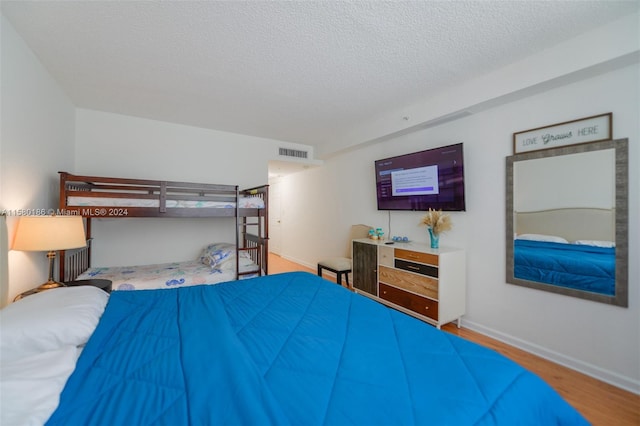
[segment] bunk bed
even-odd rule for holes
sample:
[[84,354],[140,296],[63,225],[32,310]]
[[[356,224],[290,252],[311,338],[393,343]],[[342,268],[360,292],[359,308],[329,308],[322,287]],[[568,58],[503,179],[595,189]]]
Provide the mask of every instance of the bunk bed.
[[[75,175],[60,171],[60,213],[70,215],[79,215],[85,218],[87,239],[87,248],[60,252],[60,280],[65,281],[75,280],[91,267],[92,218],[151,218],[168,217],[179,218],[226,217],[235,219],[235,280],[251,275],[268,275],[268,185],[239,190],[237,185],[205,184],[199,183]],[[241,265],[242,259],[251,259],[256,267]]]

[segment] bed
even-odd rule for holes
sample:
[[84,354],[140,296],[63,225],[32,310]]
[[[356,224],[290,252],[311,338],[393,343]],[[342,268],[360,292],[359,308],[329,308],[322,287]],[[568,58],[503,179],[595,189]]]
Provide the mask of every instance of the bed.
[[[77,346],[84,347],[57,401],[55,387],[40,385],[39,390],[50,388],[49,410],[19,412],[21,407],[29,407],[30,402],[14,396],[9,412],[2,410],[3,419],[28,423],[36,414],[50,425],[89,424],[101,425],[144,424],[333,424],[530,425],[551,424],[582,425],[588,423],[543,380],[498,353],[439,330],[422,322],[306,272],[292,272],[227,283],[171,289],[112,293],[98,321],[92,308],[93,317],[83,322],[68,302],[63,311],[73,313],[73,320],[58,317],[56,322],[68,330],[50,324],[47,317],[54,303],[42,299],[84,289],[80,287],[55,289],[22,299],[3,310],[3,322],[16,332],[1,335],[0,348],[14,355],[26,346],[22,359],[55,352],[61,369],[68,371]],[[86,346],[81,338],[35,350],[30,339],[45,335],[80,335],[72,323],[98,323],[92,334],[85,331]],[[17,310],[40,309],[38,317],[29,316],[31,334],[14,318]],[[71,353],[66,358],[59,354],[66,346]],[[3,391],[13,395],[16,390],[4,385]],[[79,293],[73,293],[73,299],[83,299]],[[32,395],[23,386],[23,395]]]
[[548,284],[610,296],[615,296],[616,255],[615,238],[615,209],[581,208],[567,208],[528,212],[515,212],[514,259],[514,277],[520,279]]
[[[91,220],[97,218],[168,217],[190,218],[201,217],[228,217],[235,218],[237,250],[249,256],[257,267],[248,269],[236,264],[236,279],[246,274],[253,275],[255,268],[262,274],[268,274],[268,185],[239,190],[237,185],[225,185],[140,179],[74,175],[67,172],[60,172],[60,199],[59,210],[60,214],[82,215],[86,220],[86,229],[89,242],[86,249],[61,252],[60,269],[60,276],[63,281],[75,280],[91,266]],[[243,258],[238,254],[237,259]]]

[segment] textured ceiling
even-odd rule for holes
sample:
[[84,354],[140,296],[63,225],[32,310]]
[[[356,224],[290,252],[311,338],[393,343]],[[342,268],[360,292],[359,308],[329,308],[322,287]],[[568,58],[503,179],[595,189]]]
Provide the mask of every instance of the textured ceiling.
[[418,1],[414,2],[318,1],[281,2],[267,1],[2,1],[2,12],[78,107],[99,110],[317,146],[342,138],[350,129],[382,114],[425,99],[462,82],[508,65],[638,9],[637,1],[510,1]]

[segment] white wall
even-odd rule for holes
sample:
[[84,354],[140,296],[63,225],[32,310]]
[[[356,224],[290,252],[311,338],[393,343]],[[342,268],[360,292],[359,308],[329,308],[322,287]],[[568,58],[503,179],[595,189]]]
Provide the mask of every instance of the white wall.
[[74,143],[75,109],[68,98],[15,31],[9,22],[1,16],[1,117],[2,125],[0,137],[0,210],[8,209],[7,228],[0,231],[0,237],[5,239],[0,245],[1,288],[0,306],[17,294],[45,282],[48,274],[48,261],[44,252],[28,252],[6,251],[10,244],[17,219],[15,210],[56,208],[58,204],[57,170],[72,169],[74,161]]
[[[462,322],[467,326],[629,389],[640,392],[640,309],[637,303],[640,287],[638,234],[640,149],[639,66],[635,64],[575,83],[563,86],[443,125],[402,136],[386,142],[356,150],[327,160],[324,167],[285,178],[283,184],[283,255],[313,268],[318,259],[343,251],[350,224],[361,223],[382,227],[388,232],[389,213],[376,211],[373,161],[377,159],[464,141],[467,211],[451,213],[454,229],[441,237],[440,244],[465,248],[467,252],[467,313]],[[523,130],[613,111],[613,138],[629,137],[630,141],[629,308],[621,308],[507,284],[505,277],[505,157],[512,155],[512,133]],[[406,235],[419,242],[427,242],[427,231],[418,225],[422,212],[391,212],[391,235]]]
[[[76,109],[3,15],[2,20],[2,125],[0,152],[0,209],[29,209],[58,208],[58,170],[81,174],[234,184],[249,187],[268,183],[268,160],[283,160],[278,155],[278,147],[306,150],[313,154],[313,148],[308,146],[81,109]],[[235,241],[233,219],[158,219],[104,220],[94,221],[94,264],[103,265],[150,263],[191,259],[198,255],[201,247],[212,241]],[[48,269],[45,253],[14,252],[9,250],[17,218],[10,216],[0,221],[0,306],[19,293],[46,281]]]
[[[261,138],[83,109],[77,109],[76,158],[75,170],[79,174],[197,182],[239,185],[241,189],[268,183],[268,160],[278,158],[278,146],[312,150],[310,147]],[[194,259],[200,252],[201,248],[211,242],[220,241],[235,242],[234,221],[229,218],[191,219],[164,219],[99,219],[93,221],[94,250],[92,263],[96,266],[130,265]]]

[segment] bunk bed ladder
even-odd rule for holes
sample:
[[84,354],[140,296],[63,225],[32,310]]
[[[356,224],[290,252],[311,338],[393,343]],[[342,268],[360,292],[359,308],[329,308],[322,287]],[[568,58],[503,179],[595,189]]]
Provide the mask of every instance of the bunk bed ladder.
[[236,275],[235,279],[238,280],[240,276],[239,264],[240,252],[241,248],[240,247],[240,227],[239,204],[239,190],[237,184],[235,187],[235,231],[236,237],[235,235],[236,241],[235,240],[236,248],[236,257],[235,261],[236,263],[235,267]]

